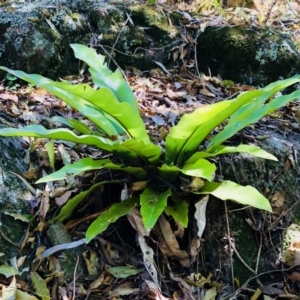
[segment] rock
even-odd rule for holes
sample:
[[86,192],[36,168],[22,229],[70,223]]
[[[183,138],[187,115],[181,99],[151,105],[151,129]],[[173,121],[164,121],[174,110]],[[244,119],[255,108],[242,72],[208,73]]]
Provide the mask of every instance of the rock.
[[[19,138],[7,138],[0,137],[0,147],[1,151],[0,162],[0,218],[1,228],[0,243],[1,247],[0,266],[8,264],[13,257],[20,258],[20,245],[23,240],[27,229],[28,223],[19,220],[17,216],[29,215],[29,206],[26,199],[33,199],[28,190],[18,177],[9,172],[13,172],[22,176],[28,168],[24,161],[23,156],[24,149],[21,146]],[[64,255],[58,258],[64,273],[64,277],[69,280],[73,277],[75,264],[78,256],[80,258],[77,271],[81,274],[85,273],[84,265],[82,258],[83,248],[79,247],[72,249],[63,251]],[[62,223],[54,223],[47,230],[48,237],[52,245],[61,244],[71,242],[71,237]],[[36,258],[35,250],[29,249],[29,247],[22,248],[22,255],[28,257],[21,269],[30,267],[32,262]],[[0,127],[14,126],[13,120],[5,114],[0,111]],[[35,246],[38,246],[38,241],[36,241]]]
[[215,28],[211,27],[207,28],[198,38],[197,55],[200,70],[206,74],[210,71],[213,76],[219,75],[224,79],[229,79],[239,83],[244,83],[263,86],[280,79],[287,78],[300,72],[300,66],[299,53],[297,48],[287,35],[282,34],[274,29],[252,28],[246,28],[239,26],[233,27]]
[[[63,251],[63,255],[56,255],[63,271],[65,279],[69,281],[73,278],[74,274],[74,268],[77,264],[77,274],[83,275],[87,273],[84,263],[82,255],[85,249],[81,246]],[[58,222],[50,225],[47,231],[47,236],[49,237],[50,241],[53,246],[72,242],[71,236],[68,231],[62,223]],[[76,262],[78,258],[78,263]]]
[[[275,132],[269,132],[269,138],[262,142],[260,146],[277,157],[279,162],[266,160],[243,154],[226,156],[222,156],[220,162],[223,179],[234,181],[242,185],[251,185],[256,188],[270,200],[275,214],[259,213],[251,209],[241,209],[231,201],[227,201],[229,226],[232,242],[239,254],[249,267],[255,270],[259,246],[262,246],[258,267],[258,274],[272,270],[274,266],[278,265],[282,253],[280,252],[282,240],[281,238],[290,223],[300,225],[300,216],[298,204],[300,195],[300,173],[298,162],[300,158],[300,137],[298,133],[290,133],[286,138]],[[227,225],[227,218],[225,212],[224,204],[221,200],[213,199],[212,202],[217,209],[209,210],[207,215],[208,219],[207,226],[203,236],[204,240],[205,258],[209,271],[220,275],[220,279],[227,283],[232,281],[231,274],[231,263],[233,267],[234,275],[242,284],[253,274],[246,268],[237,255],[233,254],[231,262],[229,253]],[[259,279],[267,280],[271,279],[268,274]],[[256,128],[258,135],[260,130]]]
[[[19,257],[20,254],[18,246],[25,234],[28,223],[21,222],[18,218],[14,219],[16,215],[23,215],[28,214],[28,207],[26,199],[28,198],[28,190],[22,182],[14,175],[10,171],[21,175],[25,172],[27,167],[22,157],[23,153],[23,149],[20,144],[19,139],[15,138],[4,138],[0,137],[0,147],[1,151],[0,160],[0,219],[1,228],[0,243],[1,247],[0,251],[2,255],[0,258],[0,265],[9,263],[7,262],[14,257]],[[3,123],[4,115],[0,112],[0,123]]]
[[[153,60],[166,61],[172,46],[172,37],[177,34],[177,28],[169,25],[167,17],[151,7],[140,5],[130,6],[126,11],[123,4],[117,5],[112,5],[102,2],[96,3],[92,0],[84,1],[75,1],[66,0],[62,1],[52,1],[53,5],[49,5],[49,1],[33,1],[29,4],[18,2],[13,9],[9,6],[0,6],[0,65],[30,73],[36,73],[54,79],[67,75],[79,73],[78,60],[74,58],[74,54],[69,45],[73,43],[81,43],[95,48],[107,56],[112,68],[117,68],[112,59],[116,59],[117,64],[123,68],[130,66],[138,67],[142,70],[146,70],[153,65]],[[0,78],[4,76],[4,72],[0,73]]]
[[[78,64],[69,45],[73,43],[81,43],[95,48],[107,56],[110,67],[114,69],[117,65],[124,69],[128,66],[138,67],[142,71],[148,70],[156,66],[154,61],[158,61],[166,67],[174,64],[170,58],[172,49],[179,45],[173,42],[179,37],[179,26],[183,16],[175,12],[170,14],[171,26],[168,17],[157,10],[155,6],[137,5],[128,5],[125,10],[123,4],[108,4],[101,1],[97,3],[91,0],[83,1],[63,0],[60,5],[54,1],[49,6],[49,2],[32,1],[31,3],[17,3],[13,9],[9,6],[0,6],[0,64],[9,68],[22,70],[28,73],[37,73],[53,79],[67,75],[78,73],[79,69]],[[224,79],[229,79],[237,82],[258,85],[264,85],[282,78],[286,78],[300,71],[300,63],[298,50],[288,36],[273,29],[253,28],[245,28],[240,26],[219,28],[208,27],[198,38],[197,57],[200,70],[206,74],[211,71],[212,75],[219,75]],[[0,78],[4,76],[4,72],[0,73]]]

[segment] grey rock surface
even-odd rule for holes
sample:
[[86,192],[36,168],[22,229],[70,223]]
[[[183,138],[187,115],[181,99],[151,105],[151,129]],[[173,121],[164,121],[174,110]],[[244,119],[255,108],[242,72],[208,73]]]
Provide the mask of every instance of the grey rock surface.
[[[91,0],[81,1],[34,1],[15,4],[13,10],[10,5],[0,7],[0,66],[21,70],[27,73],[34,73],[55,79],[62,76],[78,74],[80,66],[69,45],[73,42],[91,46],[107,56],[111,68],[131,66],[137,67],[143,71],[155,66],[154,60],[164,63],[168,61],[169,51],[173,47],[174,37],[178,31],[176,26],[169,26],[167,17],[150,7],[138,5],[129,5],[122,2],[112,5],[104,1],[95,1]],[[5,76],[4,72],[0,72],[0,79]]]
[[[19,178],[11,172],[21,175],[27,170],[27,166],[25,163],[23,158],[24,150],[21,146],[19,139],[15,138],[4,138],[0,137],[0,152],[1,150],[0,159],[0,232],[1,230],[0,241],[1,248],[0,252],[5,255],[0,256],[0,265],[6,263],[15,256],[19,256],[20,254],[18,245],[25,234],[28,224],[21,221],[14,217],[14,215],[23,215],[28,214],[28,205],[27,200],[30,195],[29,191]],[[0,113],[0,123],[1,121],[1,111]]]
[[272,82],[298,74],[300,71],[299,50],[288,36],[272,28],[255,28],[239,26],[216,28],[210,27],[205,29],[204,33],[201,33],[197,41],[197,57],[200,70],[206,74],[210,71],[213,76],[221,75],[222,79],[233,80],[233,82],[264,86]]

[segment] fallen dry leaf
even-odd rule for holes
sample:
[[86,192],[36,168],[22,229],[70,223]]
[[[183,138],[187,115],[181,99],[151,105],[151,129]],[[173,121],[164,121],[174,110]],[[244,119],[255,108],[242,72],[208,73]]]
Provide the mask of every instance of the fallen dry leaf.
[[18,102],[18,97],[15,95],[7,93],[4,93],[0,94],[0,101],[3,100],[10,100],[17,104]]
[[187,267],[190,265],[190,261],[188,253],[185,251],[180,249],[179,245],[169,223],[164,216],[165,215],[161,215],[158,220],[153,230],[158,239],[158,243],[159,247],[163,254],[167,257],[176,258],[182,265]]
[[143,222],[142,217],[138,209],[134,208],[133,208],[130,213],[129,212],[128,218],[133,228],[137,231],[138,235],[138,241],[142,251],[143,255],[144,264],[148,272],[156,286],[159,287],[158,275],[157,272],[156,265],[154,259],[154,252],[152,248],[148,246],[144,237],[149,235],[149,231],[145,229]]
[[201,238],[205,228],[206,224],[206,209],[209,198],[209,196],[207,195],[195,204],[196,210],[194,216],[197,222],[198,230],[198,237]]

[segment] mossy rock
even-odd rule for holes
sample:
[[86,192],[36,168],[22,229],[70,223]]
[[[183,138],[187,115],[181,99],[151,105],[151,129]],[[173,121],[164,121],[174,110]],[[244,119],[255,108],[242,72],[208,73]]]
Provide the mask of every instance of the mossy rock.
[[[0,213],[1,234],[0,238],[1,252],[4,256],[0,256],[0,265],[8,263],[10,259],[19,255],[19,250],[17,246],[21,241],[25,234],[28,224],[28,223],[21,221],[15,216],[19,215],[20,216],[28,214],[28,205],[27,201],[29,191],[16,175],[9,172],[13,172],[20,175],[25,173],[27,167],[22,156],[23,149],[20,144],[19,140],[15,138],[0,138],[0,147],[1,151],[0,162]],[[7,127],[9,124],[2,124],[6,119],[4,114],[0,112],[0,127]]]
[[[74,42],[92,46],[107,57],[111,68],[115,69],[117,65],[123,68],[127,66],[134,66],[144,71],[155,65],[154,61],[158,61],[164,64],[169,61],[169,51],[172,46],[172,42],[177,32],[176,27],[169,26],[167,18],[164,14],[158,11],[155,7],[139,5],[126,6],[121,4],[117,5],[111,5],[103,2],[97,3],[91,0],[87,1],[70,1],[64,0],[61,6],[52,5],[39,1],[33,1],[29,4],[25,3],[18,3],[13,10],[8,6],[0,7],[0,65],[15,69],[22,70],[28,73],[37,73],[55,80],[63,76],[78,73],[78,60],[74,58],[74,54],[69,45]],[[0,72],[0,79],[5,76],[4,72]]]
[[212,75],[219,75],[224,79],[229,79],[239,83],[244,83],[263,86],[280,79],[290,77],[300,72],[300,63],[298,50],[288,36],[278,32],[274,29],[248,28],[234,26],[236,27],[212,28],[206,28],[205,32],[199,36],[197,51],[199,67],[203,73],[208,73],[209,69]]
[[[297,203],[300,196],[300,188],[299,184],[300,178],[297,165],[288,167],[287,162],[300,159],[300,142],[299,133],[290,133],[286,138],[275,132],[265,132],[265,130],[256,128],[256,134],[270,136],[266,140],[259,143],[260,147],[276,156],[278,161],[267,160],[251,156],[247,154],[229,155],[220,157],[220,164],[224,180],[231,180],[243,185],[250,185],[255,187],[270,200],[272,206],[274,205],[273,201],[278,199],[283,200],[282,207],[278,206],[279,212],[276,212],[276,206],[273,214],[248,208],[242,207],[231,201],[226,201],[228,216],[226,216],[224,201],[212,198],[208,201],[207,216],[207,223],[201,245],[205,264],[202,268],[204,272],[216,274],[221,282],[232,284],[232,266],[234,273],[234,277],[242,284],[254,275],[242,262],[234,252],[229,250],[227,223],[230,230],[231,241],[245,263],[255,271],[260,244],[261,248],[258,265],[258,274],[267,273],[258,278],[263,281],[270,280],[270,272],[272,265],[276,265],[281,254],[282,238],[291,222],[300,226],[300,215]],[[282,208],[282,215],[279,213]]]

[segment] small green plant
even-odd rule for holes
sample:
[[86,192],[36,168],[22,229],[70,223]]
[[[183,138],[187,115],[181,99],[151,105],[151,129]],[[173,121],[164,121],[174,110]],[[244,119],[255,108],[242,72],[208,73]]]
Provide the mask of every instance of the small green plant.
[[[83,158],[37,181],[39,183],[64,179],[87,171],[105,169],[117,170],[129,173],[134,182],[139,182],[140,191],[135,191],[130,198],[115,203],[105,211],[91,224],[86,233],[86,243],[107,228],[109,224],[130,212],[132,208],[139,206],[145,227],[150,230],[155,224],[160,215],[164,212],[186,227],[188,220],[188,206],[186,201],[172,195],[180,190],[182,176],[199,179],[197,186],[189,192],[199,194],[211,194],[223,200],[232,200],[244,205],[271,211],[269,201],[252,186],[241,186],[231,181],[215,182],[213,180],[217,166],[208,159],[221,154],[243,152],[266,159],[277,160],[274,156],[255,146],[241,144],[237,147],[227,146],[222,144],[239,131],[292,100],[300,97],[300,91],[296,91],[288,95],[272,98],[277,92],[300,81],[299,76],[275,82],[264,88],[243,93],[236,98],[201,107],[189,114],[183,115],[177,125],[172,128],[165,142],[165,149],[151,142],[139,113],[137,102],[129,86],[118,69],[113,74],[104,63],[104,57],[97,54],[95,50],[79,44],[72,44],[75,56],[87,64],[94,83],[99,89],[94,89],[87,84],[74,85],[66,82],[55,82],[39,75],[30,74],[1,67],[1,69],[50,92],[64,101],[94,123],[97,130],[92,129],[80,121],[57,117],[53,119],[71,128],[47,129],[40,125],[31,125],[20,129],[10,128],[0,129],[0,136],[23,136],[70,141],[75,143],[90,145],[114,154],[119,159],[119,163],[106,159]],[[69,217],[80,202],[90,193],[99,186],[113,182],[98,182],[69,200],[54,220],[62,221]],[[227,121],[226,127],[208,140],[204,151],[198,151],[199,146],[223,121]]]
[[7,74],[5,79],[6,79],[8,87],[11,89],[9,90],[16,90],[20,85],[14,81],[18,80],[16,79],[18,78],[10,74]]
[[216,0],[211,1],[213,2],[213,6],[218,9],[222,9],[222,2],[217,0]]

